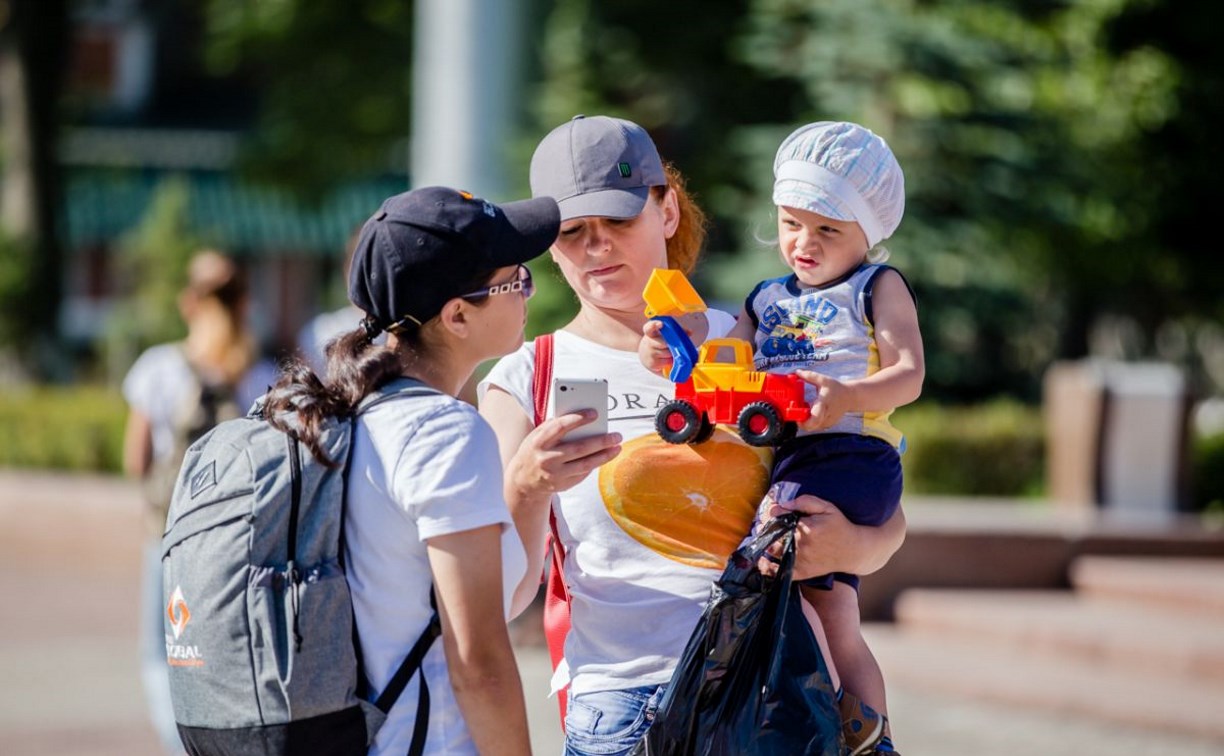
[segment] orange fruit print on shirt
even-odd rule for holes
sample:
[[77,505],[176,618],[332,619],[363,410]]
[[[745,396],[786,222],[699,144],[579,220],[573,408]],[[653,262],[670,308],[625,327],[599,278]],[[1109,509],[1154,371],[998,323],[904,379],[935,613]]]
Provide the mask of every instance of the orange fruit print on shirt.
[[772,462],[772,450],[748,446],[733,433],[719,426],[710,440],[698,445],[671,445],[652,433],[625,443],[619,456],[599,469],[599,488],[608,513],[627,534],[661,556],[694,566],[719,570],[750,529],[756,509],[767,488]]

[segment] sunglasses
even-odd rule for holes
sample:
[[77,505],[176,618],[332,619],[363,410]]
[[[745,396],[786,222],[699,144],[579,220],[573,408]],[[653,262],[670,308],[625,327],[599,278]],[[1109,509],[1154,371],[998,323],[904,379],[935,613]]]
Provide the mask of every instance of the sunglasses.
[[461,295],[458,297],[469,300],[479,300],[494,295],[521,292],[524,298],[530,298],[534,293],[534,286],[530,270],[521,264],[518,267],[517,278],[512,281],[483,288],[476,291]]

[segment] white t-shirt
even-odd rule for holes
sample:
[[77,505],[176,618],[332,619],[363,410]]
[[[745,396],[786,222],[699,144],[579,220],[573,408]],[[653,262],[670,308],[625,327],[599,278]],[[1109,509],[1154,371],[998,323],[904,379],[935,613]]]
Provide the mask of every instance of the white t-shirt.
[[[720,427],[709,442],[694,446],[663,443],[654,430],[655,410],[673,397],[673,383],[643,368],[636,352],[614,350],[561,330],[554,339],[554,376],[564,378],[603,378],[609,382],[609,430],[623,434],[622,453],[553,501],[559,533],[566,551],[565,576],[572,597],[571,628],[565,647],[572,694],[621,689],[668,682],[709,595],[711,584],[751,526],[756,507],[767,488],[772,452],[747,446],[733,432]],[[479,387],[481,397],[494,384],[515,398],[529,418],[533,417],[532,380],[536,347],[533,341],[497,363]],[[724,335],[735,322],[726,312],[709,311],[711,337]]]
[[[168,343],[151,347],[142,353],[126,374],[122,386],[122,393],[129,406],[144,415],[150,421],[153,459],[162,460],[173,453],[175,414],[188,399],[184,390],[196,383],[191,368],[179,343]],[[277,368],[270,360],[260,360],[249,369],[236,388],[236,403],[245,411],[277,380]]]
[[[507,609],[514,590],[526,571],[526,555],[503,498],[501,465],[495,434],[471,406],[445,394],[389,400],[360,416],[348,479],[348,504],[345,521],[347,571],[367,678],[375,694],[384,689],[398,665],[425,628],[432,614],[429,597],[432,580],[425,542],[429,538],[470,530],[496,523],[504,525],[501,537],[503,596]],[[466,754],[476,752],[451,688],[443,646],[439,638],[426,654],[423,665],[431,701],[426,753]],[[370,754],[402,754],[408,751],[418,702],[418,680],[412,677],[375,739]]]

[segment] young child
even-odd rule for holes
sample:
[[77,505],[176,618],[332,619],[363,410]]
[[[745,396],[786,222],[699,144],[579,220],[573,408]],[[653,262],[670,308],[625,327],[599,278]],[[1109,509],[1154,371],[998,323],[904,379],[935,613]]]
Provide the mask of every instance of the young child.
[[[830,501],[856,524],[880,525],[898,508],[903,481],[899,453],[903,437],[887,420],[893,409],[918,398],[924,375],[923,351],[913,294],[903,276],[894,268],[880,264],[888,252],[878,245],[896,230],[904,210],[903,172],[885,141],[864,127],[843,122],[817,122],[799,128],[784,140],[775,157],[773,201],[777,207],[779,252],[792,274],[759,283],[751,292],[731,336],[753,342],[757,369],[799,375],[806,383],[812,415],[795,438],[780,445],[776,453],[771,493],[762,506],[762,515],[804,493]],[[802,581],[800,590],[821,621],[813,625],[819,639],[822,627],[839,694],[846,738],[852,754],[894,753],[886,717],[885,692],[881,673],[859,630],[858,576],[837,573]],[[666,371],[672,362],[656,321],[646,324],[639,355],[649,369]]]

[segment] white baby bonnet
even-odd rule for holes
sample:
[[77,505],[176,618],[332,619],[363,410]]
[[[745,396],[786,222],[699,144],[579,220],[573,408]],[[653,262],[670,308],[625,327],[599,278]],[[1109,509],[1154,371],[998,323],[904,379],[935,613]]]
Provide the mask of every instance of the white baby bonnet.
[[883,139],[864,127],[849,122],[816,122],[801,127],[790,134],[779,147],[774,163],[775,182],[772,197],[774,204],[807,210],[836,220],[858,222],[866,237],[870,248],[894,234],[904,214],[904,178],[901,168],[891,150]]

